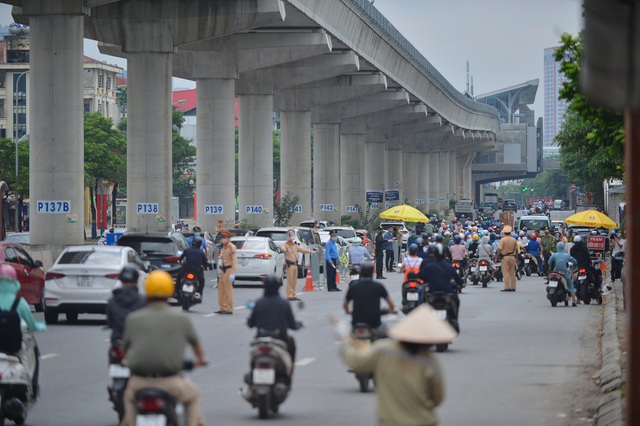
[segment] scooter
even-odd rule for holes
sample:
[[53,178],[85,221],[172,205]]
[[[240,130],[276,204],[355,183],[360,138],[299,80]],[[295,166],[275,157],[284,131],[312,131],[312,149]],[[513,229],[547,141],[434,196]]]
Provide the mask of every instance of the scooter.
[[475,280],[474,284],[477,284],[478,280],[483,283],[481,287],[486,288],[488,283],[493,279],[489,271],[489,267],[490,267],[489,263],[485,259],[481,259],[478,263],[477,272],[475,276]]
[[[166,391],[160,388],[148,387],[137,390],[134,395],[136,411],[136,425],[141,426],[179,426],[183,424],[184,410],[182,404],[179,403]],[[188,371],[192,370],[195,366],[193,361],[186,360],[183,365],[183,370]]]
[[15,354],[0,353],[0,425],[4,425],[4,420],[10,420],[17,424],[22,424],[26,421],[27,413],[38,399],[39,391],[39,360],[40,354],[34,336],[27,329],[23,323],[22,352]]
[[[353,335],[359,340],[367,341],[371,343],[381,338],[385,337],[365,323],[356,323],[353,328]],[[360,372],[352,370],[348,370],[354,373],[359,385],[360,392],[365,393],[369,391],[370,382],[373,381],[375,383],[373,372]],[[389,312],[383,309],[382,314],[388,313]]]
[[585,305],[589,305],[592,299],[596,300],[597,304],[602,304],[602,295],[600,291],[600,287],[595,281],[595,277],[585,268],[579,268],[577,272],[577,287],[579,290],[579,298],[583,301]]
[[465,271],[460,262],[461,261],[452,261],[452,266],[457,273],[459,275],[460,275],[463,281],[463,285],[466,283],[467,275]]
[[479,281],[477,274],[477,270],[476,268],[478,263],[478,259],[476,257],[472,257],[471,259],[470,257],[468,264],[469,264],[468,269],[468,275],[471,276],[471,280],[473,284],[473,285],[477,285]]
[[258,408],[259,418],[264,419],[268,418],[270,412],[277,413],[280,405],[284,402],[289,394],[293,369],[293,362],[287,347],[287,343],[282,340],[272,337],[265,336],[256,338],[251,342],[250,363],[250,372],[246,374],[244,380],[247,386],[241,390],[241,395],[254,407]]
[[178,300],[181,306],[183,311],[188,311],[190,308],[201,300],[201,295],[198,291],[199,283],[197,278],[194,273],[189,272],[184,275],[178,288]]
[[549,277],[549,282],[546,288],[547,298],[551,302],[552,307],[556,307],[558,303],[564,302],[565,306],[568,306],[570,298],[570,295],[567,289],[567,284],[564,272],[555,270],[550,272]]
[[124,394],[130,375],[130,371],[128,367],[123,365],[124,353],[121,346],[117,345],[111,345],[108,352],[109,366],[108,373],[112,383],[107,387],[110,403],[111,401],[114,410],[118,415],[119,422],[122,422],[124,415]]
[[401,311],[406,315],[418,306],[419,302],[419,293],[422,283],[416,278],[409,278],[409,280],[402,285],[402,306]]
[[[454,303],[450,294],[445,292],[434,292],[432,293],[425,293],[424,301],[430,305],[435,311],[436,316],[442,320],[447,321],[459,334],[459,324],[457,319],[454,319],[454,311],[456,308]],[[442,343],[440,344],[436,344],[436,352],[443,352],[447,350],[450,343]]]
[[[503,280],[503,275],[501,266],[501,262],[497,262],[499,263],[495,263],[495,267],[494,276],[495,280],[498,281],[498,282]],[[516,276],[518,273],[518,268],[516,265]]]
[[526,276],[530,276],[534,273],[536,273],[540,276],[544,275],[543,274],[542,270],[538,264],[538,261],[536,257],[528,253],[524,253],[524,267]]

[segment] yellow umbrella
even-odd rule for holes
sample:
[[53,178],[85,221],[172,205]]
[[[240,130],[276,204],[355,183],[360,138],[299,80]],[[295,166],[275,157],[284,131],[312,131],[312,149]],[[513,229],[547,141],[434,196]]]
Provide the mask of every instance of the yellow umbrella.
[[420,211],[406,204],[401,205],[392,207],[379,214],[381,218],[391,220],[396,220],[408,222],[429,222],[429,219]]
[[587,226],[585,227],[616,229],[618,225],[606,215],[595,210],[586,210],[575,214],[570,216],[564,220],[566,224],[577,225]]

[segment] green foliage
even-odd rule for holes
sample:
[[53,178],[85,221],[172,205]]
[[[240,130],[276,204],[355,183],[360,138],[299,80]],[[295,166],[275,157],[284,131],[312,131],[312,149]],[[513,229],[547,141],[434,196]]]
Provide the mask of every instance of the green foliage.
[[368,231],[369,235],[374,235],[381,222],[379,215],[371,211],[371,202],[367,202],[366,206],[367,207],[363,209],[359,204],[354,204],[358,212],[358,219],[355,224],[354,228],[359,229],[364,229]]
[[[196,148],[191,144],[191,140],[186,139],[180,135],[180,130],[184,122],[184,116],[182,111],[172,110],[172,159],[173,181],[173,196],[179,197],[180,204],[188,204],[193,202],[193,195],[195,188],[195,172],[194,165],[196,153]],[[194,182],[192,185],[190,181]]]
[[560,63],[560,69],[567,78],[560,92],[560,98],[570,102],[563,126],[556,139],[560,149],[562,167],[570,181],[593,193],[595,204],[603,205],[602,182],[607,179],[624,179],[624,134],[623,117],[621,113],[594,106],[579,92],[579,83],[583,46],[582,33],[577,38],[566,33],[561,36],[562,45],[556,50],[555,57]]
[[567,196],[567,190],[571,183],[566,173],[562,170],[547,170],[538,174],[535,178],[525,179],[520,183],[520,190],[525,198],[539,198],[548,197],[554,199],[561,199]]
[[281,198],[280,202],[275,204],[274,209],[274,225],[280,227],[285,226],[289,226],[291,218],[294,213],[294,208],[299,201],[299,196],[294,195],[290,192],[288,192]]
[[84,163],[85,185],[90,187],[94,186],[97,179],[104,179],[114,182],[122,183],[126,182],[126,169],[127,151],[126,138],[124,134],[113,127],[113,121],[105,117],[99,112],[85,114],[84,123]]
[[17,191],[23,198],[28,198],[29,190],[29,140],[20,141],[18,145],[18,178],[16,182],[15,173],[15,142],[10,139],[0,139],[0,170],[2,173],[2,179],[8,184],[10,191]]

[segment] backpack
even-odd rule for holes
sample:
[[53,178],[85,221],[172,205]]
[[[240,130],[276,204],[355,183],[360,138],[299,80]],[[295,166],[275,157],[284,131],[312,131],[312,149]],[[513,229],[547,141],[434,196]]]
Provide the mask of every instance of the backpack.
[[16,297],[9,311],[4,311],[0,310],[0,352],[5,352],[12,353],[20,351],[22,346],[22,337],[21,320],[17,310],[17,308],[20,298]]

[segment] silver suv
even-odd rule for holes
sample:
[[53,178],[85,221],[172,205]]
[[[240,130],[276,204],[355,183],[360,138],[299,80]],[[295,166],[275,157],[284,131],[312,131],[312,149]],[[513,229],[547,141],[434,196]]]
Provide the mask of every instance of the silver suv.
[[[264,227],[266,228],[261,228],[256,232],[255,236],[271,238],[278,249],[288,239],[287,232],[290,229],[294,229],[295,233],[295,242],[301,246],[311,250],[315,247],[318,247],[320,243],[320,238],[317,232],[309,228],[303,228],[297,227],[293,228],[287,227]],[[298,256],[298,278],[303,278],[306,274],[306,267],[310,265],[310,255],[299,253]]]

